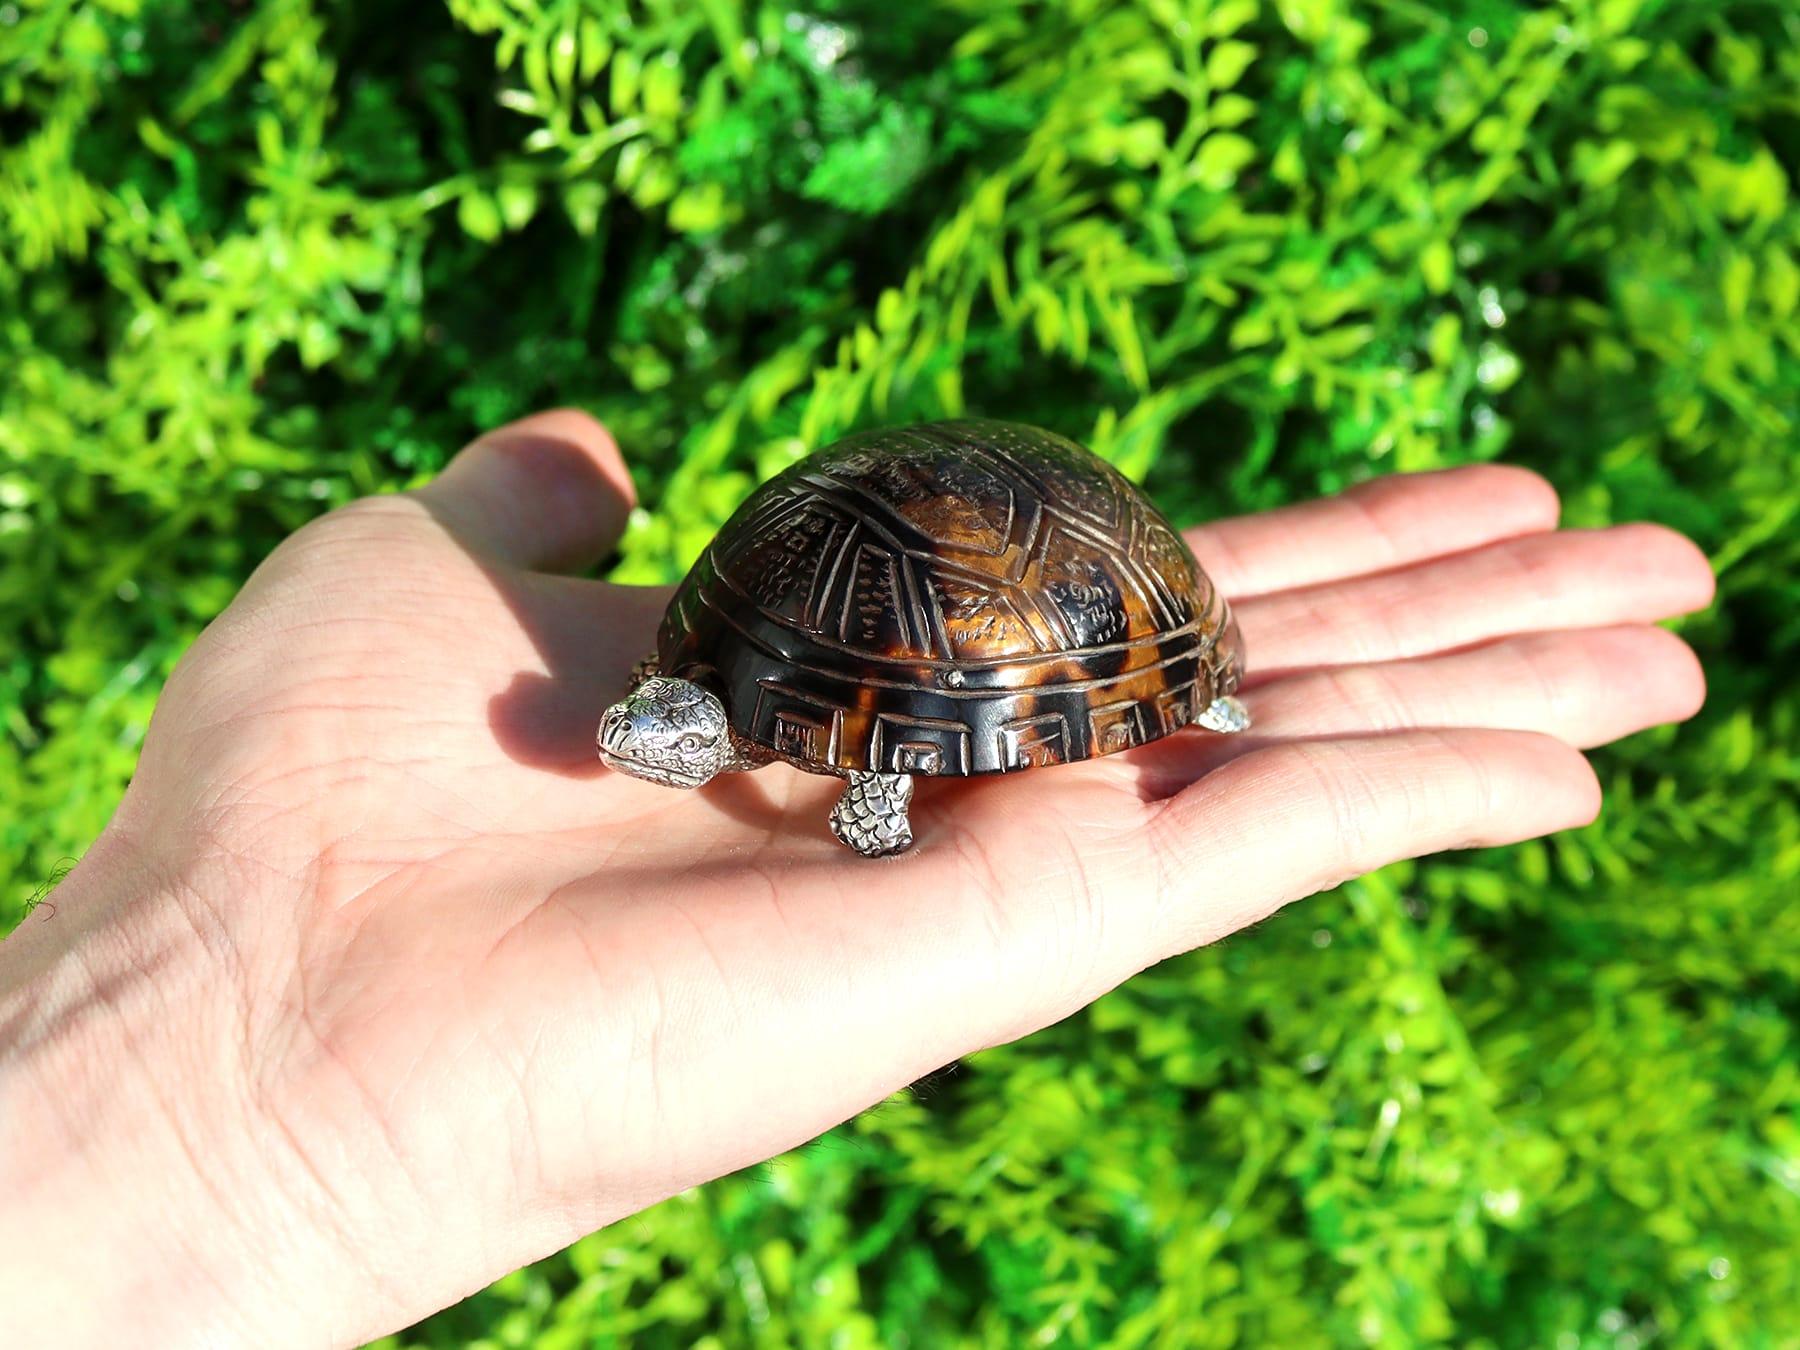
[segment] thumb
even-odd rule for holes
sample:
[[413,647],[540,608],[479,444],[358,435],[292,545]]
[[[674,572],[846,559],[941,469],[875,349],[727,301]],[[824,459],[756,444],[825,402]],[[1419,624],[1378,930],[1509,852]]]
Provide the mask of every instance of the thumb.
[[539,413],[486,433],[460,452],[437,478],[414,493],[463,544],[498,561],[531,570],[576,571],[595,563],[615,547],[636,499],[630,477],[613,437],[597,419],[575,408]]

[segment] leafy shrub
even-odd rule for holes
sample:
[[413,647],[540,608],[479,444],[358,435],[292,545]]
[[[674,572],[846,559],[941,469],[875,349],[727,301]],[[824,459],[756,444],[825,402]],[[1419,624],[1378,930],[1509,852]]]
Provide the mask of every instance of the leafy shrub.
[[1374,474],[1505,455],[1555,479],[1576,522],[1657,517],[1699,536],[1722,572],[1722,603],[1688,628],[1711,669],[1710,711],[1600,755],[1610,805],[1597,825],[1538,844],[1387,869],[1148,975],[1028,1043],[984,1053],[797,1153],[593,1236],[399,1338],[402,1344],[739,1345],[1792,1345],[1800,1317],[1800,1060],[1795,1044],[1800,865],[1796,417],[1800,412],[1800,227],[1790,184],[1800,153],[1800,46],[1789,6],[1625,0],[1358,6],[1343,0],[819,0],[809,8],[719,0],[451,0],[443,10],[391,3],[9,0],[0,9],[0,835],[9,924],[101,826],[127,778],[161,678],[277,537],[337,501],[426,476],[478,428],[556,402],[589,405],[613,425],[645,490],[616,575],[673,576],[754,481],[848,427],[967,411],[1037,420],[1095,444],[1185,518],[1268,506]]

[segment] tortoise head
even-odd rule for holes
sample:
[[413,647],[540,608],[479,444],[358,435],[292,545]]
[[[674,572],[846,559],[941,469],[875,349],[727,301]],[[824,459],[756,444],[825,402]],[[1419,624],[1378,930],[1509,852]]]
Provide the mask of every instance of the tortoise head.
[[599,756],[606,765],[618,771],[666,786],[689,788],[702,786],[730,762],[731,748],[727,715],[719,699],[693,681],[664,676],[646,678],[603,714],[598,735]]

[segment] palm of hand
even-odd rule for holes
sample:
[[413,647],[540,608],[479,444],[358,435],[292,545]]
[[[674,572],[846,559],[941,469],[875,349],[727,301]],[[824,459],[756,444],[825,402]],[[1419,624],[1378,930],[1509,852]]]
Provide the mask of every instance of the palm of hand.
[[408,1316],[653,1199],[799,1142],[953,1057],[1054,1021],[1151,962],[1234,930],[1294,898],[1393,859],[1460,845],[1504,842],[1583,822],[1598,806],[1593,775],[1576,749],[1694,711],[1702,690],[1691,652],[1651,622],[1707,603],[1711,571],[1685,540],[1653,527],[1554,533],[1555,497],[1533,476],[1497,467],[1382,481],[1351,497],[1218,525],[1191,537],[1245,626],[1257,731],[1233,740],[1186,732],[1136,752],[1003,781],[924,784],[914,805],[915,853],[872,864],[837,846],[824,824],[839,783],[777,766],[680,793],[605,772],[593,758],[593,727],[649,643],[666,595],[534,570],[599,555],[616,537],[628,488],[605,433],[580,416],[554,413],[485,439],[421,494],[361,503],[302,532],[275,554],[171,680],[123,820],[154,839],[233,958],[259,1107],[301,1159],[315,1207],[339,1226],[412,1224],[436,1249],[425,1267],[388,1272]]

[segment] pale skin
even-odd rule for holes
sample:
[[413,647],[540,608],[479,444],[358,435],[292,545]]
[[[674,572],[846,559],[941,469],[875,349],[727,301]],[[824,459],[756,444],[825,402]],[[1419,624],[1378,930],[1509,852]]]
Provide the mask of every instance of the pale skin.
[[598,423],[564,410],[484,436],[426,488],[334,511],[276,549],[170,678],[118,814],[72,874],[0,949],[0,1306],[19,1345],[347,1345],[400,1327],[612,1220],[807,1140],[943,1064],[1065,1017],[1146,966],[1254,923],[1284,905],[1396,859],[1530,838],[1592,821],[1601,795],[1582,750],[1696,711],[1704,683],[1690,648],[1656,622],[1706,606],[1714,579],[1694,545],[1657,525],[1558,531],[1556,494],[1535,474],[1496,465],[1378,480],[1341,497],[1208,526],[1189,537],[1246,632],[1254,731],[1231,738],[1191,730],[1129,754],[994,780],[923,783],[913,803],[914,851],[874,862],[843,850],[822,827],[841,783],[777,765],[680,792],[607,771],[594,759],[595,724],[649,644],[667,594],[568,576],[613,547],[632,498],[621,456]]

